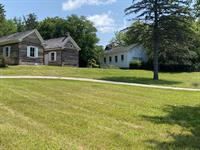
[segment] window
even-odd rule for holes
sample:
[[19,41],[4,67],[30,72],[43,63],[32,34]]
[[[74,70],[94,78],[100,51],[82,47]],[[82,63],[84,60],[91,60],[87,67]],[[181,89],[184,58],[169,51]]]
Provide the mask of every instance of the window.
[[28,46],[27,49],[27,57],[36,58],[38,57],[38,48],[33,46]]
[[36,48],[32,47],[30,49],[30,57],[35,57],[35,49]]
[[52,61],[56,61],[56,52],[50,52],[49,55],[49,60]]
[[124,55],[121,55],[121,61],[124,61]]
[[5,46],[3,49],[3,53],[4,57],[10,57],[11,47],[9,46]]
[[104,58],[104,63],[106,63],[106,58]]
[[112,57],[110,55],[109,60],[110,64],[112,61]]
[[118,60],[118,56],[115,56],[115,61],[117,64]]

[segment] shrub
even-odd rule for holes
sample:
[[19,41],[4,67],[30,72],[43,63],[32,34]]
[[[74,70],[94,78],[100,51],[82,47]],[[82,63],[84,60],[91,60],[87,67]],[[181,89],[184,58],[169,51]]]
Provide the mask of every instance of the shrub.
[[142,66],[142,61],[140,60],[132,60],[134,61],[130,62],[129,67],[131,69],[140,69]]
[[88,61],[88,67],[93,68],[99,68],[99,65],[97,64],[95,59],[92,59]]

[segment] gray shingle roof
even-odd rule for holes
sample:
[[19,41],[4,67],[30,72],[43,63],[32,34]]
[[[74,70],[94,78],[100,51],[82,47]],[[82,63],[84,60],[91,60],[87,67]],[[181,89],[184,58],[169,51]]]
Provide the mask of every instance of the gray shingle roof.
[[45,43],[46,46],[45,47],[46,49],[50,49],[63,48],[64,47],[66,43],[65,44],[66,37],[59,37],[61,38],[57,38],[46,40]]
[[106,54],[110,54],[122,52],[126,52],[137,46],[139,44],[131,44],[133,45],[125,46],[121,46],[115,47],[109,50],[105,50],[104,53]]
[[6,36],[0,37],[0,43],[9,42],[10,42],[14,41],[19,42],[19,40],[23,38],[25,36],[29,34],[35,30],[31,30],[31,31],[20,32],[16,33]]
[[1,37],[0,38],[0,45],[13,43],[17,43],[21,42],[24,38],[31,34],[35,32],[42,43],[43,43],[43,39],[39,33],[36,29],[32,30],[23,32],[19,32],[9,35]]
[[45,48],[46,50],[59,49],[64,49],[68,41],[72,42],[72,43],[74,46],[78,51],[81,50],[79,46],[77,44],[72,38],[73,37],[69,36],[67,37],[63,37],[51,39],[45,41]]

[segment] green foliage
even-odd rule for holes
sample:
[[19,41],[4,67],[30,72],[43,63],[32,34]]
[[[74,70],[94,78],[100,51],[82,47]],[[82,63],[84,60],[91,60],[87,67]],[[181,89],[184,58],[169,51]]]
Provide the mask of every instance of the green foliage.
[[142,61],[138,59],[131,61],[129,65],[131,69],[140,69],[142,65]]
[[159,51],[161,51],[162,50],[158,48],[161,44],[160,40],[160,36],[163,34],[162,29],[160,25],[162,18],[168,18],[168,16],[172,16],[181,17],[189,16],[191,15],[190,8],[191,1],[189,0],[179,0],[181,1],[174,0],[170,1],[162,0],[142,0],[136,1],[134,0],[132,4],[132,5],[125,9],[125,14],[128,15],[132,14],[136,14],[136,18],[135,16],[134,19],[141,20],[144,22],[142,23],[148,23],[148,24],[151,28],[151,40],[152,38],[151,45],[151,49],[153,53],[154,74],[154,75],[153,79],[158,80],[158,73],[159,63],[158,59],[159,55]]
[[5,10],[3,5],[1,3],[0,5],[0,24],[5,18]]
[[20,18],[14,17],[14,19],[13,20],[17,28],[17,32],[21,32],[25,31],[25,24],[23,20],[19,17]]
[[5,20],[1,23],[2,27],[0,29],[0,36],[2,36],[12,34],[16,32],[17,32],[17,27],[16,27],[14,22],[12,21],[14,20]]
[[37,28],[39,23],[37,19],[37,16],[33,13],[32,13],[28,14],[28,15],[23,17],[24,25],[25,30],[29,30],[36,29]]
[[66,20],[58,17],[50,18],[49,17],[45,19],[39,23],[38,29],[43,38],[46,39],[56,38],[59,37],[66,36],[66,34],[68,31],[68,29],[66,25]]
[[125,33],[123,32],[115,32],[115,34],[113,38],[111,39],[110,43],[115,43],[119,45],[125,45],[127,42],[127,37]]

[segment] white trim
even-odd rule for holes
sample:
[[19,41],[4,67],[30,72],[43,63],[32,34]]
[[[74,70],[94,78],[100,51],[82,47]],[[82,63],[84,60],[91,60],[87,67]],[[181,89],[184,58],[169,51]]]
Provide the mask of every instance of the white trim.
[[[49,52],[49,61],[51,62],[55,62],[57,59],[57,52],[53,51],[55,52]],[[51,59],[51,55],[54,54],[54,60]]]
[[[9,56],[10,58],[11,50],[11,46],[4,46],[3,49],[3,56],[8,58]],[[6,56],[6,51],[8,47],[8,56]]]
[[[30,58],[38,58],[39,52],[39,48],[35,46],[27,46],[27,57]],[[34,57],[29,55],[31,55],[31,48],[34,48]]]

